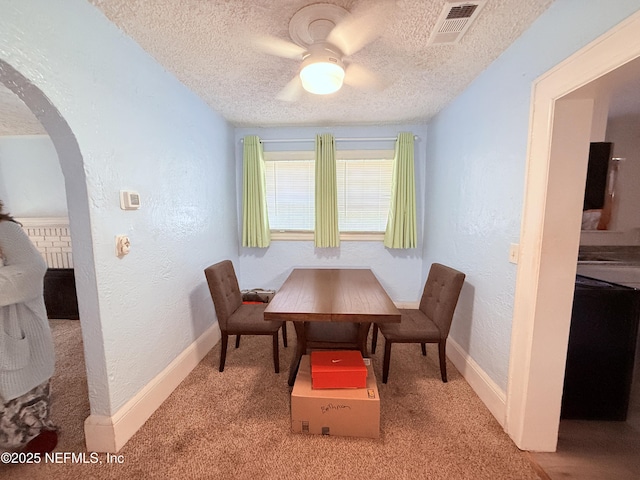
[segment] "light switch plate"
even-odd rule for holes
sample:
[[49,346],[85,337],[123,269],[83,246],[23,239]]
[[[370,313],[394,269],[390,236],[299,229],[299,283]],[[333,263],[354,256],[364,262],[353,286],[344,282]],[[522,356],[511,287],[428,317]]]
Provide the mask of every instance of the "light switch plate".
[[132,191],[120,191],[120,205],[121,209],[126,210],[134,210],[140,208],[140,196],[138,192]]
[[509,254],[509,262],[514,264],[518,264],[519,252],[519,244],[516,244],[512,243],[511,245],[510,243]]

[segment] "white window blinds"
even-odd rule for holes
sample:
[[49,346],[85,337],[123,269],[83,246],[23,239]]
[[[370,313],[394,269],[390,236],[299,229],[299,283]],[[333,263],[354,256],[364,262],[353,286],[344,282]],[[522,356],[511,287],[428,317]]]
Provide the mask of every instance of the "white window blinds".
[[[337,152],[337,167],[339,230],[343,232],[384,232],[388,216],[391,188],[391,183],[394,154],[392,150],[346,150]],[[314,167],[313,152],[265,152],[265,168],[267,199],[270,228],[274,231],[314,231]]]

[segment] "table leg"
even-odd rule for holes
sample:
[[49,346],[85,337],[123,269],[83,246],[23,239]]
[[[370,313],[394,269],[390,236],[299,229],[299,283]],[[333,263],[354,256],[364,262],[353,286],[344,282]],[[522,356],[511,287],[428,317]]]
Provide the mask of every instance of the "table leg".
[[298,371],[299,365],[301,358],[306,352],[306,341],[305,326],[306,322],[295,321],[294,324],[297,339],[296,344],[296,351],[293,358],[291,363],[289,376],[288,383],[289,386],[293,386],[295,381],[296,376]]
[[371,324],[371,322],[363,322],[359,324],[358,339],[358,343],[363,357],[368,357],[367,342],[368,335]]

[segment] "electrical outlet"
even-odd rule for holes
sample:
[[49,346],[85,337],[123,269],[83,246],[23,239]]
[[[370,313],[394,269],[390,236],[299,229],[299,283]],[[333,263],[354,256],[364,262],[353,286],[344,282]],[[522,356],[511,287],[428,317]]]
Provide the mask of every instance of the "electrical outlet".
[[129,253],[131,245],[130,241],[128,237],[124,235],[117,235],[116,238],[116,255],[121,258]]

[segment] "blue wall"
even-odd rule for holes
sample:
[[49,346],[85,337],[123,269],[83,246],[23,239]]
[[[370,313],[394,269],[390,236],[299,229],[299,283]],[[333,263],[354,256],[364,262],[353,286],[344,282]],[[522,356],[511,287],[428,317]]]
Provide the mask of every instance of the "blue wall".
[[501,388],[506,390],[507,384],[515,285],[516,265],[509,263],[509,246],[519,239],[524,187],[532,81],[640,8],[639,0],[596,1],[560,0],[554,3],[525,33],[429,124],[427,150],[425,230],[423,253],[425,270],[434,261],[445,261],[468,275],[450,335],[489,376]]
[[0,137],[0,198],[4,203],[7,210],[17,217],[64,217],[68,215],[65,191],[64,179],[57,153],[49,135],[28,135],[26,136],[6,136]]
[[[64,0],[64,8],[48,0],[22,0],[18,2],[0,2],[0,60],[18,71],[24,84],[18,86],[29,95],[24,102],[46,106],[48,116],[37,110],[56,147],[65,179],[84,344],[92,415],[107,416],[114,414],[217,321],[203,271],[206,266],[227,257],[237,261],[237,227],[233,128],[85,0]],[[141,195],[141,209],[127,212],[119,207],[119,190],[135,190]],[[131,239],[131,253],[120,259],[115,255],[115,236],[125,234]]]

